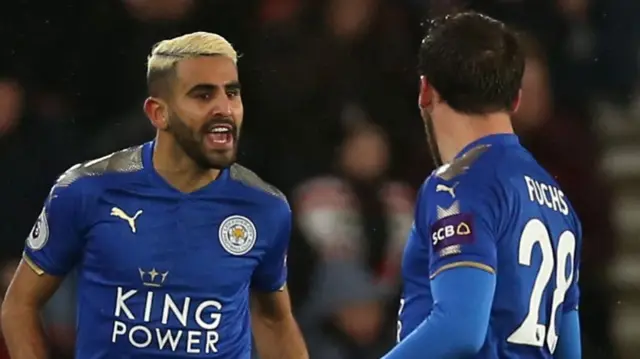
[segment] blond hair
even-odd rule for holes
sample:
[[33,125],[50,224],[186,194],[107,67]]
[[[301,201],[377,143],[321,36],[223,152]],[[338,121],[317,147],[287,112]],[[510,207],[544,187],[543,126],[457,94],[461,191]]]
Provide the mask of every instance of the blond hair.
[[235,63],[237,63],[238,56],[236,51],[230,43],[223,37],[217,34],[205,32],[195,32],[174,38],[161,41],[153,46],[151,53],[148,57],[147,66],[147,84],[150,92],[156,92],[156,83],[161,82],[166,79],[168,75],[173,73],[176,64],[182,60],[204,56],[224,56],[229,58]]

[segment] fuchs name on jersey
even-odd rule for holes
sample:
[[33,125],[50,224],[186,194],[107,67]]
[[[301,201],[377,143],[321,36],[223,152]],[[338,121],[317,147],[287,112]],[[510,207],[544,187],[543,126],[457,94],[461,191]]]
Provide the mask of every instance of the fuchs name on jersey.
[[563,192],[557,187],[534,179],[528,176],[523,176],[528,190],[530,202],[531,201],[541,206],[545,206],[566,216],[569,215],[569,208]]

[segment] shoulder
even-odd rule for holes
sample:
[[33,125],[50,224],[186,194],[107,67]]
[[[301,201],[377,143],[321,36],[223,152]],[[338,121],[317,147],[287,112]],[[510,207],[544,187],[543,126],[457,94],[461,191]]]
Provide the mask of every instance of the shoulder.
[[100,187],[100,183],[106,183],[100,180],[105,176],[111,174],[120,174],[137,172],[143,169],[142,156],[142,147],[138,146],[125,149],[100,158],[91,160],[74,165],[63,173],[57,180],[52,189],[51,193],[64,193],[68,196],[81,195],[81,194],[93,191]]
[[473,190],[489,185],[497,175],[497,166],[496,155],[490,151],[491,146],[487,145],[480,145],[472,149],[462,156],[445,165],[441,166],[432,172],[423,185],[422,194],[426,195],[443,194],[437,197],[445,197],[455,198],[473,196],[477,191]]
[[235,164],[230,167],[230,175],[231,179],[249,188],[270,198],[277,200],[280,204],[289,209],[288,201],[284,193],[274,186],[268,183],[261,178],[253,171],[239,164]]
[[505,185],[505,179],[504,164],[505,156],[502,151],[492,151],[491,145],[480,145],[471,149],[464,155],[448,164],[442,166],[434,171],[424,184],[419,198],[434,214],[434,220],[466,212],[480,213],[484,216],[499,217],[499,211],[503,207],[508,196],[509,186]]

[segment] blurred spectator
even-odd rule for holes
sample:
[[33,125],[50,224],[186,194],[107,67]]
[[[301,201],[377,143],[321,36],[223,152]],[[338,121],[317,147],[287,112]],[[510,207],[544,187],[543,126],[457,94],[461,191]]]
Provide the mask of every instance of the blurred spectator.
[[132,16],[141,21],[147,22],[158,21],[173,21],[183,19],[194,7],[194,0],[123,0],[125,6]]
[[614,293],[612,288],[608,285],[606,275],[614,255],[615,235],[609,214],[611,207],[611,191],[597,170],[598,148],[591,133],[579,124],[586,122],[584,112],[577,109],[557,107],[553,103],[546,63],[541,48],[530,38],[525,40],[528,53],[522,89],[522,103],[514,119],[514,124],[524,145],[534,154],[536,158],[557,180],[572,203],[581,220],[583,229],[583,240],[582,265],[580,273],[581,295],[581,318],[585,340],[585,358],[614,358],[611,325],[611,307]]
[[[582,219],[584,230],[581,309],[585,339],[585,357],[613,358],[609,306],[616,296],[605,277],[615,250],[615,235],[610,220],[610,189],[596,170],[599,147],[589,130],[589,105],[604,98],[626,105],[637,90],[640,0],[258,0],[238,1],[152,0],[88,1],[68,0],[60,2],[8,2],[0,11],[0,29],[4,45],[0,50],[0,189],[0,198],[5,205],[0,210],[0,260],[18,258],[27,234],[54,179],[70,165],[151,139],[154,132],[140,109],[145,93],[145,59],[152,45],[162,39],[197,30],[219,32],[241,50],[240,72],[247,115],[240,144],[240,161],[289,194],[298,189],[291,198],[299,222],[291,246],[289,283],[295,307],[300,310],[314,358],[365,358],[376,353],[374,342],[384,349],[391,345],[390,336],[395,329],[398,254],[405,236],[395,233],[392,217],[409,221],[412,198],[403,182],[390,181],[394,177],[415,185],[423,181],[431,168],[423,128],[417,112],[416,49],[423,34],[419,26],[425,15],[434,16],[460,9],[479,10],[535,35],[541,44],[530,54],[524,81],[524,101],[514,121],[523,142],[561,183]],[[59,347],[69,350],[73,317],[73,279],[56,294],[46,316]],[[343,127],[350,128],[348,140],[342,141]]]
[[6,189],[0,193],[3,203],[13,204],[0,208],[0,214],[7,225],[0,226],[0,260],[17,255],[21,252],[24,240],[38,213],[48,190],[57,176],[77,160],[77,147],[75,147],[77,128],[72,122],[62,96],[56,93],[32,92],[30,98],[26,98],[23,85],[13,80],[0,83],[0,168],[6,169],[0,177],[0,187]]
[[[270,153],[269,157],[259,162],[259,172],[278,179],[275,183],[285,183],[284,188],[290,188],[304,178],[327,170],[343,124],[343,112],[354,106],[359,107],[387,132],[394,145],[393,172],[414,171],[414,167],[404,165],[413,162],[422,151],[415,151],[416,143],[423,144],[424,138],[421,133],[415,103],[415,91],[416,81],[414,47],[407,14],[399,3],[381,0],[331,1],[303,3],[288,4],[279,17],[261,17],[262,21],[256,30],[260,35],[255,37],[247,59],[252,58],[249,74],[255,74],[254,82],[247,82],[247,93],[254,91],[254,105],[268,121],[247,122],[247,137],[251,137],[254,155]],[[276,127],[287,141],[271,141],[263,134]]]
[[23,115],[24,101],[24,93],[21,84],[12,79],[0,79],[0,138],[8,134],[17,127]]
[[387,176],[389,156],[389,144],[380,129],[370,124],[357,123],[352,126],[340,149],[336,173],[313,179],[301,185],[295,194],[293,204],[301,231],[319,256],[318,264],[313,273],[309,300],[302,312],[300,318],[313,357],[320,359],[360,359],[377,358],[393,344],[398,301],[400,260],[406,238],[412,222],[413,210],[413,191],[401,182],[391,181]]

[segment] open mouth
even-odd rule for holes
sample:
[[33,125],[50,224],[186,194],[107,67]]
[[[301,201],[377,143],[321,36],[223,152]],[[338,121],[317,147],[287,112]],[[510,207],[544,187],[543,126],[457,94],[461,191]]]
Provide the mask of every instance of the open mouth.
[[206,140],[209,146],[215,149],[226,149],[233,146],[234,140],[233,126],[229,124],[213,124],[207,129]]

